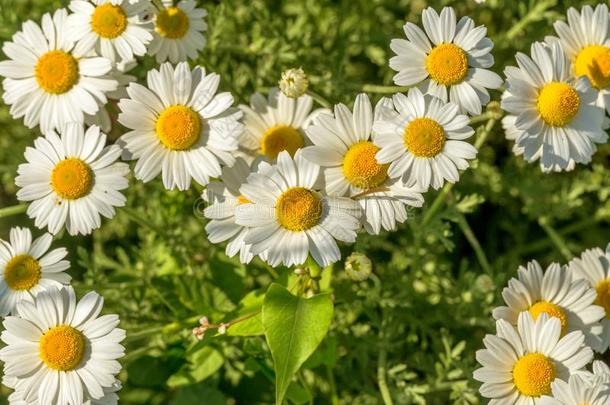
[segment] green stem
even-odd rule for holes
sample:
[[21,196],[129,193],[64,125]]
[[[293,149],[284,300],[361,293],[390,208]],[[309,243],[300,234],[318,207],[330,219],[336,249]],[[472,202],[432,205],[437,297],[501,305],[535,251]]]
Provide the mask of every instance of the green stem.
[[120,210],[123,212],[134,222],[158,234],[162,233],[149,221],[144,218],[135,210],[131,208],[125,207]]
[[490,275],[493,273],[491,266],[476,236],[467,221],[465,216],[461,213],[457,212],[457,222],[462,232],[466,238],[469,242],[474,251],[481,266],[486,273]]
[[362,87],[362,91],[368,93],[387,94],[402,93],[407,91],[411,87],[405,86],[389,86],[370,84],[364,84]]
[[20,214],[25,213],[27,209],[27,205],[23,204],[2,208],[0,208],[0,218],[2,218]]
[[309,95],[317,102],[322,106],[326,108],[331,108],[332,104],[324,97],[317,93],[312,91],[313,90],[308,90],[307,93]]
[[522,18],[514,25],[508,31],[505,36],[506,43],[508,43],[521,33],[525,28],[533,22],[537,21],[542,19],[547,9],[556,5],[556,0],[549,0],[547,1],[543,1],[537,2],[534,8],[532,9]]
[[544,230],[555,245],[564,258],[569,261],[573,258],[573,254],[570,250],[565,242],[558,232],[550,225],[548,218],[543,216],[539,218],[538,223]]
[[327,374],[327,378],[329,383],[330,388],[331,404],[332,405],[339,405],[339,400],[336,389],[336,384],[334,374],[331,367],[328,364],[326,367]]
[[379,389],[383,400],[385,405],[393,405],[393,401],[388,388],[386,377],[387,371],[386,372],[387,364],[387,351],[385,347],[382,347],[379,353],[378,360],[377,373],[377,377]]
[[497,121],[497,119],[495,118],[490,118],[483,130],[477,138],[474,144],[475,148],[478,150],[484,143],[488,137]]
[[309,405],[313,405],[313,394],[304,376],[302,371],[299,371],[297,375],[300,382],[303,387],[307,393],[309,398]]

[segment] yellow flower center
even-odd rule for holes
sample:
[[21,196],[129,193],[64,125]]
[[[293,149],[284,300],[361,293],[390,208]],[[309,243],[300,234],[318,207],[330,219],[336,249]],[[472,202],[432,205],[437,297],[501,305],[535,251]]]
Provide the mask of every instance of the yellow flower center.
[[108,3],[95,7],[95,9],[91,18],[91,26],[93,31],[101,37],[111,39],[118,37],[124,32],[127,26],[127,17],[124,11],[120,6]]
[[351,146],[346,153],[343,160],[343,172],[347,180],[354,186],[366,190],[377,187],[385,181],[387,177],[388,164],[379,164],[375,157],[380,148],[368,141],[362,141]]
[[547,357],[539,353],[529,353],[518,359],[514,366],[512,371],[514,384],[521,394],[532,397],[539,397],[551,393],[551,384],[554,380],[556,376],[556,371],[553,362]]
[[566,83],[560,82],[552,82],[547,84],[540,90],[537,101],[537,108],[543,121],[550,126],[562,127],[571,122],[579,110],[580,104],[580,98],[576,90],[571,86]]
[[38,284],[41,277],[41,267],[38,261],[28,255],[19,255],[14,257],[6,264],[3,276],[6,283],[10,289],[20,291],[29,290]]
[[243,195],[239,195],[237,199],[237,204],[240,205],[247,204],[251,204],[252,202]]
[[261,141],[261,153],[265,155],[271,160],[276,159],[278,154],[283,151],[287,151],[292,157],[298,149],[303,147],[304,143],[303,137],[300,131],[293,127],[285,125],[277,125],[266,130]]
[[601,306],[605,309],[606,317],[610,319],[610,277],[597,284],[596,289],[597,293],[597,297],[594,304]]
[[418,157],[424,157],[428,158],[433,157],[442,151],[446,139],[443,127],[437,122],[429,118],[416,118],[405,127],[404,134],[404,143],[406,148],[414,155]]
[[188,107],[179,105],[169,107],[162,112],[156,122],[156,132],[163,145],[169,149],[174,150],[185,150],[189,148],[199,140],[202,127],[202,122],[199,114]]
[[78,158],[68,158],[61,161],[56,165],[51,174],[51,185],[56,194],[65,199],[78,199],[85,196],[90,192],[94,182],[94,175],[92,170],[88,164]]
[[79,78],[79,72],[78,63],[74,57],[70,54],[60,50],[56,50],[45,53],[36,62],[34,75],[40,87],[47,92],[53,94],[61,94],[67,92],[75,85]]
[[161,36],[172,39],[178,39],[183,37],[188,31],[190,24],[188,16],[178,7],[168,7],[159,13],[156,20],[156,31]]
[[39,345],[39,353],[41,359],[49,368],[60,371],[67,371],[75,369],[80,363],[83,358],[85,347],[85,339],[82,333],[73,327],[66,325],[61,325],[50,329],[41,337]]
[[462,82],[466,75],[468,70],[468,62],[466,54],[461,48],[451,43],[444,43],[433,48],[428,55],[426,59],[426,68],[431,78],[437,82],[444,85],[454,85]]
[[295,187],[287,190],[277,199],[276,206],[276,217],[280,225],[289,230],[294,231],[303,231],[309,229],[318,224],[322,213],[322,207],[321,200],[314,191],[300,187]]
[[574,68],[574,73],[576,77],[587,76],[594,87],[598,89],[602,89],[610,86],[610,48],[602,45],[592,45],[584,48],[577,54],[573,64]]
[[561,325],[561,334],[564,335],[567,329],[567,317],[563,309],[555,304],[551,303],[547,301],[539,301],[530,307],[529,311],[535,321],[539,316],[540,314],[545,313],[551,317],[559,318]]

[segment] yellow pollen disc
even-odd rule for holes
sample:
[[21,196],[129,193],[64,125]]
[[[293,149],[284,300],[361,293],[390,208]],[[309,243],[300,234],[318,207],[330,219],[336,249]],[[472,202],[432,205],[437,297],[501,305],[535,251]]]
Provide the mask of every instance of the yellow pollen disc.
[[304,146],[304,140],[300,131],[293,127],[285,125],[276,125],[266,130],[261,141],[261,153],[267,156],[270,160],[276,159],[278,154],[283,151],[287,151],[292,157],[296,151]]
[[547,357],[538,353],[529,353],[518,359],[514,366],[512,371],[514,384],[521,394],[532,397],[538,397],[551,393],[551,384],[554,380],[556,376],[556,371],[553,362]]
[[578,53],[573,63],[574,69],[574,73],[576,77],[587,76],[594,87],[598,89],[602,89],[610,86],[610,47],[599,45],[592,45],[584,48]]
[[252,202],[243,195],[239,195],[237,199],[237,204],[240,205],[247,204],[251,204]]
[[443,150],[446,139],[443,127],[437,122],[429,118],[416,118],[405,127],[404,134],[404,143],[406,148],[414,155],[418,157],[424,157],[429,158],[435,156]]
[[156,132],[163,145],[169,149],[176,150],[184,150],[188,149],[199,140],[202,127],[202,122],[199,114],[188,107],[179,105],[169,107],[162,112],[156,122]]
[[559,318],[561,325],[561,334],[564,335],[567,329],[567,317],[563,309],[555,304],[545,301],[539,301],[530,307],[529,311],[535,321],[541,313],[545,313],[551,317]]
[[42,89],[49,93],[56,94],[61,94],[67,92],[75,85],[79,78],[79,72],[78,63],[72,55],[60,50],[55,50],[43,54],[38,60],[35,66],[35,70],[34,74],[37,82]]
[[354,186],[366,190],[377,187],[385,181],[387,177],[387,171],[389,164],[379,164],[375,157],[380,148],[368,141],[362,141],[351,146],[346,153],[343,160],[343,172],[347,180]]
[[14,257],[6,264],[3,276],[6,283],[11,290],[19,290],[17,291],[29,290],[38,284],[41,277],[41,267],[38,261],[28,255],[19,255]]
[[426,68],[431,78],[437,82],[444,85],[454,85],[463,81],[468,71],[468,62],[466,54],[461,48],[451,43],[447,43],[436,46],[431,50],[426,59]]
[[95,9],[91,18],[91,26],[93,31],[103,38],[112,39],[116,38],[124,32],[127,26],[127,17],[123,9],[119,6],[108,3],[95,7]]
[[594,304],[601,306],[605,309],[606,317],[610,319],[610,277],[597,284],[596,289],[597,293],[597,297]]
[[318,224],[322,213],[322,207],[321,200],[314,191],[300,187],[295,187],[287,190],[276,200],[276,215],[278,223],[285,228],[292,231],[303,231],[309,229]]
[[85,196],[90,192],[94,182],[94,175],[92,170],[89,165],[80,159],[76,158],[68,158],[61,161],[56,165],[51,174],[51,185],[56,194],[65,199],[78,199]]
[[571,122],[579,110],[580,104],[580,98],[576,90],[571,86],[562,82],[552,82],[547,84],[540,90],[537,101],[537,108],[543,121],[550,126],[562,127]]
[[178,7],[168,7],[159,13],[156,20],[156,31],[161,36],[172,39],[178,39],[183,37],[188,31],[190,24],[188,16]]
[[83,357],[85,349],[85,339],[82,333],[73,327],[65,325],[61,325],[48,330],[41,338],[39,345],[39,353],[41,359],[49,368],[60,371],[67,371],[72,370],[79,365]]

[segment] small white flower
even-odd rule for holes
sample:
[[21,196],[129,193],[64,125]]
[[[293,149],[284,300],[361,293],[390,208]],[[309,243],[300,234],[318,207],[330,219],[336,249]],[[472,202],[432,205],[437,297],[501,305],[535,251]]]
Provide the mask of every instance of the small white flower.
[[241,135],[243,128],[240,122],[241,111],[231,108],[233,97],[229,92],[217,93],[221,76],[213,73],[207,74],[199,65],[191,71],[187,63],[182,61],[174,69],[170,63],[165,63],[157,70],[149,70],[147,79],[148,87],[132,82],[127,88],[128,97],[119,101],[119,122],[131,130],[120,138],[119,143],[124,147],[123,158],[128,160],[137,159],[134,171],[137,179],[147,182],[161,174],[166,189],[188,190],[192,179],[203,185],[209,182],[210,177],[221,176],[221,164],[231,166],[235,160],[234,154],[238,146],[237,138]]
[[305,262],[309,252],[319,265],[326,266],[339,260],[341,255],[336,241],[355,242],[361,214],[358,203],[348,198],[326,196],[321,193],[317,184],[320,177],[320,167],[303,158],[300,152],[295,153],[294,160],[286,150],[278,155],[277,164],[273,165],[270,171],[250,174],[246,184],[241,185],[240,194],[253,203],[239,205],[236,210],[236,223],[250,228],[244,240],[246,244],[251,244],[251,253],[256,254],[267,251],[266,261],[272,266],[282,264],[286,266],[299,265]]
[[280,89],[287,97],[296,98],[300,97],[306,93],[309,85],[309,81],[305,73],[302,68],[293,68],[282,72],[281,78],[278,84]]
[[476,359],[483,367],[475,370],[473,378],[483,383],[479,391],[484,398],[491,398],[494,404],[525,404],[540,405],[540,396],[551,394],[552,383],[559,380],[567,381],[571,375],[583,369],[593,358],[593,351],[584,344],[585,336],[578,330],[561,337],[561,324],[558,318],[549,318],[544,312],[535,321],[529,312],[523,312],[518,316],[517,328],[503,319],[496,321],[497,335],[486,335],[483,341],[485,349],[476,351]]
[[435,10],[429,7],[422,11],[422,21],[425,32],[413,23],[408,22],[403,26],[407,39],[392,39],[390,47],[397,54],[390,59],[390,67],[398,73],[393,77],[396,85],[409,86],[417,85],[425,93],[437,96],[444,101],[452,101],[460,107],[460,111],[474,115],[481,114],[481,108],[491,100],[487,89],[498,89],[502,84],[502,79],[496,74],[488,69],[495,63],[491,52],[494,44],[486,36],[487,29],[483,26],[475,27],[473,20],[468,17],[462,17],[457,23],[454,8],[444,7],[439,16]]
[[3,97],[6,104],[11,105],[11,115],[16,119],[24,117],[25,126],[32,128],[39,124],[42,133],[62,128],[66,123],[84,122],[84,115],[95,115],[101,106],[107,103],[107,93],[117,89],[117,82],[106,75],[111,71],[112,65],[110,60],[102,57],[90,56],[74,46],[73,39],[68,35],[67,24],[68,15],[65,9],[57,9],[53,15],[44,14],[42,18],[42,27],[32,21],[26,21],[19,32],[13,35],[12,42],[4,42],[3,50],[10,60],[0,61],[0,75],[7,77],[3,81],[4,92]]
[[109,315],[99,316],[103,306],[103,298],[94,292],[90,292],[77,302],[74,291],[70,286],[59,290],[53,288],[39,293],[33,302],[22,301],[17,304],[18,316],[11,316],[4,319],[3,325],[5,329],[0,338],[7,345],[0,350],[0,358],[5,364],[4,372],[8,376],[17,379],[15,387],[25,402],[29,403],[37,399],[40,403],[64,405],[73,404],[82,404],[86,401],[99,400],[117,387],[115,377],[121,371],[121,365],[117,360],[124,355],[124,348],[120,343],[125,337],[125,331],[117,328],[119,321],[118,315]]
[[453,103],[446,103],[434,96],[424,95],[417,88],[409,89],[408,96],[396,93],[393,97],[393,102],[398,114],[393,117],[375,121],[373,128],[377,135],[374,141],[381,149],[376,155],[378,162],[384,164],[389,163],[388,174],[390,178],[401,178],[403,182],[408,185],[415,183],[426,191],[430,187],[438,189],[447,181],[453,183],[459,180],[459,171],[469,167],[468,160],[475,159],[477,152],[476,148],[464,140],[472,136],[475,132],[469,125],[468,117],[459,113],[459,107]]
[[604,316],[603,308],[594,304],[596,293],[584,280],[573,280],[569,269],[556,263],[551,264],[544,273],[537,261],[527,263],[527,268],[521,266],[518,270],[518,278],[512,278],[502,292],[502,296],[507,306],[502,306],[493,310],[494,319],[503,319],[516,326],[519,315],[523,312],[529,312],[535,320],[543,313],[560,320],[563,335],[576,330],[582,331],[586,338],[586,343],[594,348],[599,348],[602,329],[600,321]]
[[332,195],[356,197],[363,211],[362,219],[366,230],[372,234],[379,234],[382,228],[386,230],[396,230],[396,223],[403,223],[407,218],[406,206],[421,207],[423,203],[422,188],[404,185],[400,179],[391,179],[388,175],[388,165],[377,162],[376,155],[380,149],[375,143],[377,134],[373,132],[373,122],[386,116],[383,110],[391,110],[392,106],[390,99],[381,99],[374,112],[367,94],[361,94],[356,97],[352,113],[344,104],[335,105],[334,116],[327,114],[319,114],[315,123],[309,126],[306,132],[313,145],[304,148],[302,152],[304,157],[322,167],[326,194]]
[[202,33],[208,28],[204,18],[208,15],[205,9],[197,7],[197,3],[193,0],[180,0],[174,7],[171,0],[164,0],[163,3],[165,7],[160,10],[155,18],[155,22],[154,37],[149,47],[149,54],[155,56],[158,63],[162,63],[169,60],[173,64],[191,59],[197,59],[199,51],[205,47],[206,40]]
[[114,63],[126,63],[132,61],[135,56],[142,56],[146,54],[146,47],[152,39],[152,22],[141,21],[141,15],[149,11],[151,7],[149,1],[139,1],[132,4],[127,0],[72,0],[68,6],[73,13],[68,17],[69,33],[76,43],[75,49],[80,53],[85,54],[92,51],[110,60]]
[[35,225],[40,228],[48,227],[50,233],[57,234],[64,225],[71,235],[88,234],[102,225],[100,215],[110,219],[115,215],[115,207],[124,206],[126,199],[119,191],[128,187],[129,165],[117,161],[121,153],[120,147],[116,145],[106,146],[106,136],[95,126],[88,128],[86,132],[81,124],[71,124],[64,127],[61,136],[51,131],[44,137],[37,138],[34,142],[34,148],[30,147],[26,148],[25,156],[27,163],[19,165],[15,183],[21,188],[17,194],[18,200],[31,202],[27,212],[29,217],[35,220]]
[[22,300],[31,302],[38,293],[52,287],[59,288],[65,284],[69,284],[71,278],[65,271],[71,266],[67,260],[62,260],[69,254],[65,248],[59,248],[49,251],[52,240],[52,236],[47,232],[32,242],[32,235],[30,229],[17,227],[10,230],[10,241],[0,240],[0,316],[5,316],[12,313],[14,314],[17,303]]
[[541,43],[533,43],[531,50],[531,58],[522,53],[517,53],[516,57],[519,67],[508,67],[504,70],[507,77],[507,89],[502,98],[502,108],[515,117],[513,131],[518,149],[523,151],[523,155],[526,161],[533,162],[540,159],[540,167],[545,172],[553,171],[572,170],[576,163],[589,163],[596,150],[596,143],[605,143],[609,137],[602,128],[604,113],[602,109],[594,105],[597,94],[585,76],[574,81],[571,71],[571,66],[558,42],[548,46]]
[[363,281],[369,278],[372,272],[372,263],[370,259],[365,255],[358,252],[354,252],[346,258],[345,263],[345,271],[349,278],[355,281]]
[[606,405],[610,403],[610,385],[602,383],[593,377],[582,374],[575,374],[570,376],[568,382],[557,379],[551,384],[552,396],[543,395],[540,399],[538,404],[542,405]]

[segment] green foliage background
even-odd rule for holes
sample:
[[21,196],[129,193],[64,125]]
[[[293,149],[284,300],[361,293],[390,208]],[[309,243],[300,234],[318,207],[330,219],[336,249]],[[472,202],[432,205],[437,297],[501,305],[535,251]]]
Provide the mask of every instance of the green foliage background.
[[[322,290],[334,293],[335,310],[330,332],[289,389],[288,403],[343,404],[383,404],[380,386],[385,386],[396,404],[481,404],[471,373],[475,366],[474,352],[482,346],[481,339],[494,328],[490,310],[501,301],[500,293],[508,278],[515,275],[517,266],[535,258],[545,265],[553,261],[563,262],[587,247],[605,246],[609,239],[610,200],[609,147],[603,144],[590,166],[579,166],[571,173],[542,175],[538,167],[513,156],[498,121],[480,151],[478,159],[448,195],[446,201],[424,225],[423,220],[438,192],[426,193],[426,205],[394,233],[373,237],[362,234],[354,246],[343,246],[344,258],[354,249],[365,253],[374,261],[374,276],[359,284],[347,279],[341,262],[323,274]],[[75,288],[80,296],[92,288],[106,297],[105,313],[118,313],[128,334],[120,397],[123,404],[272,404],[274,396],[272,359],[263,337],[207,336],[199,343],[189,333],[203,314],[215,322],[230,320],[258,302],[272,281],[288,286],[294,276],[287,268],[269,269],[257,260],[247,267],[225,257],[224,246],[210,245],[205,235],[199,186],[183,193],[165,191],[159,179],[145,185],[132,179],[127,195],[128,207],[88,238],[60,234],[54,244],[69,248]],[[312,89],[333,102],[351,103],[357,93],[374,85],[391,85],[392,72],[388,66],[390,38],[403,37],[402,26],[407,20],[417,23],[424,6],[454,6],[459,16],[469,15],[479,24],[485,24],[495,45],[495,71],[501,74],[504,66],[514,64],[515,51],[529,52],[529,44],[553,33],[552,22],[563,17],[570,4],[579,7],[589,2],[544,0],[490,0],[480,6],[473,1],[343,0],[218,0],[201,2],[209,13],[208,44],[197,63],[222,75],[222,89],[231,91],[239,102],[246,102],[253,91],[264,91],[275,84],[282,69],[302,66],[311,77]],[[0,208],[16,204],[14,178],[24,150],[38,134],[11,118],[5,105],[0,108]],[[26,19],[39,20],[42,14],[68,4],[63,0],[0,0],[0,41],[7,41]],[[0,220],[0,237],[6,239],[11,226],[34,226],[24,214]],[[155,62],[145,58],[135,70],[140,79]],[[114,128],[113,140],[120,136],[121,128]]]

